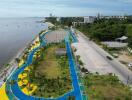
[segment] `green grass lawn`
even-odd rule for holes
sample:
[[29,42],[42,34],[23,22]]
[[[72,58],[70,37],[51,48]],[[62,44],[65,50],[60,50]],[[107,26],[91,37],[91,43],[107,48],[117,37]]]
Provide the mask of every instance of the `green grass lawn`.
[[29,77],[30,83],[33,83],[37,85],[38,87],[37,89],[32,95],[40,97],[50,98],[51,97],[56,98],[63,95],[69,91],[71,91],[72,87],[72,82],[71,80],[69,67],[68,58],[67,56],[57,56],[55,53],[55,52],[57,48],[66,47],[61,45],[63,44],[51,44],[47,46],[42,53],[44,54],[43,59],[39,60],[38,60],[39,58],[36,59],[32,69],[30,72]]
[[88,96],[89,100],[132,100],[132,90],[131,92],[130,87],[124,85],[120,82],[116,76],[108,75],[96,75],[91,74],[87,75],[87,76],[83,78],[85,86],[86,93]]
[[47,49],[45,51],[44,59],[41,63],[37,68],[36,71],[37,71],[42,75],[44,75],[45,74],[47,78],[54,79],[60,76],[61,76],[61,71],[60,64],[59,66],[55,53],[56,48],[57,50],[57,46],[52,46]]

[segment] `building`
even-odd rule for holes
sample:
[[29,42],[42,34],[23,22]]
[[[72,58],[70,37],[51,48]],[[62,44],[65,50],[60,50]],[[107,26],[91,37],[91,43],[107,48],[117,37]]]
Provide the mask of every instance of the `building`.
[[57,17],[56,20],[58,22],[62,21],[61,20],[61,17]]
[[127,17],[123,16],[101,16],[101,18],[111,19],[112,18],[121,19],[125,19]]
[[72,22],[72,23],[74,27],[78,25],[83,25],[85,23],[83,22]]
[[126,19],[127,17],[123,15],[122,16],[120,15],[106,16],[101,15],[103,14],[98,13],[97,18],[98,19],[104,19],[102,18],[109,19],[115,18],[118,19]]
[[93,23],[94,22],[96,18],[93,16],[86,16],[88,17],[84,17],[84,23]]
[[52,12],[51,14],[50,12],[49,17],[53,17]]
[[128,37],[124,36],[121,37],[114,40],[117,40],[115,41],[123,42],[127,42]]
[[81,21],[72,22],[73,26],[82,25],[88,23],[93,23],[96,19],[96,17],[94,16],[86,16],[88,17],[83,17],[83,19],[85,20]]

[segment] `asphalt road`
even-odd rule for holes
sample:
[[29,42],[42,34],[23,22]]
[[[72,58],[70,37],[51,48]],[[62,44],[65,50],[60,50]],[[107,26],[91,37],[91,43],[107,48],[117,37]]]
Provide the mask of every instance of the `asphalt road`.
[[[112,66],[115,71],[114,73],[118,76],[121,81],[126,84],[132,85],[132,71],[130,71],[127,67],[122,64],[117,60],[112,57],[110,54],[105,51],[100,47],[92,41],[88,40],[90,39],[88,38],[83,34],[82,33],[77,31],[78,34],[79,32],[79,36],[80,36],[84,39],[88,46],[89,46],[95,50],[98,55],[100,55],[102,58],[103,59],[111,66]],[[106,56],[109,56],[114,59],[113,60],[109,60]]]

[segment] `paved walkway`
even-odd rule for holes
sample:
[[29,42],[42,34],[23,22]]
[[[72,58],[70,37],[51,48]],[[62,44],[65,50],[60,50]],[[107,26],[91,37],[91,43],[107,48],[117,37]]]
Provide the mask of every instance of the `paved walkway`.
[[18,99],[19,97],[19,100],[67,100],[67,97],[70,96],[75,96],[76,98],[76,100],[82,100],[82,97],[80,88],[77,76],[77,72],[76,74],[74,59],[73,58],[71,49],[69,39],[68,37],[66,38],[65,39],[67,53],[68,55],[70,68],[72,80],[73,86],[74,87],[73,91],[69,92],[65,94],[61,97],[54,99],[49,99],[41,98],[37,97],[29,96],[23,93],[19,87],[17,82],[18,78],[18,75],[22,72],[23,72],[24,69],[32,63],[32,59],[34,54],[41,46],[45,46],[45,42],[44,42],[45,40],[43,39],[45,35],[43,35],[39,38],[43,38],[41,39],[44,40],[40,46],[35,48],[35,49],[30,52],[28,57],[27,62],[14,72],[10,79],[13,80],[17,81],[15,82],[16,83],[12,85],[7,83],[6,90],[7,88],[8,92],[11,92],[8,95],[11,100],[15,98]]
[[75,69],[74,59],[73,58],[71,49],[69,41],[69,40],[68,36],[65,40],[66,44],[66,50],[68,55],[70,68],[72,80],[74,89],[74,94],[76,98],[76,100],[82,100],[81,92],[78,80],[77,75]]

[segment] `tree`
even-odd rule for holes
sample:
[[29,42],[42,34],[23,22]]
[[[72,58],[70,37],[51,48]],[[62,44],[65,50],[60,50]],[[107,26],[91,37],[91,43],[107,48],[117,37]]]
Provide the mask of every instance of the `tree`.
[[15,58],[16,63],[17,61],[17,63],[19,67],[20,59],[19,58]]
[[129,43],[128,46],[132,48],[132,37],[129,37],[128,42]]

